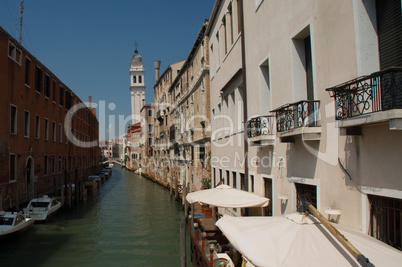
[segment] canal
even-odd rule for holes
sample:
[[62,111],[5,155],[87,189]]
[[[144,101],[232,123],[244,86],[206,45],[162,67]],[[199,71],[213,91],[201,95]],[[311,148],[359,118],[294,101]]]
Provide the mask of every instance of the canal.
[[115,165],[112,176],[104,183],[98,193],[89,194],[87,200],[82,205],[71,210],[62,210],[52,217],[46,223],[36,224],[30,230],[7,239],[0,239],[0,266],[164,266],[180,266],[180,220],[184,214],[180,204],[170,199],[168,190],[149,180]]

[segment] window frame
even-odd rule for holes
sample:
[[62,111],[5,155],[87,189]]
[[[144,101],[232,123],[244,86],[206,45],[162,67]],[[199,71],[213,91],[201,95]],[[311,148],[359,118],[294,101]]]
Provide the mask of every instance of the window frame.
[[[17,180],[17,155],[14,153],[10,153],[9,156],[9,182],[16,182]],[[13,172],[14,176],[14,179],[11,179],[11,172],[12,174],[11,170],[12,166],[11,164],[11,160],[12,156],[14,159],[14,168]]]
[[[24,110],[24,136],[25,138],[29,138],[30,136],[30,112],[28,110]],[[27,113],[27,118],[26,116]]]
[[[17,133],[18,127],[17,128],[18,121],[18,109],[16,105],[10,104],[10,134],[13,135],[17,135],[18,131]],[[12,111],[14,107],[15,109],[14,117],[11,116],[13,116],[13,112]]]

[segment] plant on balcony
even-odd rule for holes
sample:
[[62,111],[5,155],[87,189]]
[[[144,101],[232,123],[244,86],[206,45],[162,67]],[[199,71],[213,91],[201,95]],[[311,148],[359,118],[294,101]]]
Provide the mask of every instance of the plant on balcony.
[[211,180],[208,178],[202,178],[201,183],[202,183],[201,190],[207,189],[211,188]]

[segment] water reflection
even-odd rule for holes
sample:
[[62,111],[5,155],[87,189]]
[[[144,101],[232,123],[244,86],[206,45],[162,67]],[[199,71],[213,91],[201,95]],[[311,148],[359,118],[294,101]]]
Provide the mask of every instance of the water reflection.
[[113,175],[103,186],[99,192],[88,196],[88,200],[81,206],[70,211],[63,210],[51,218],[48,222],[41,224],[35,224],[32,230],[7,239],[0,239],[0,266],[8,264],[15,266],[27,265],[32,266],[180,266],[180,242],[179,233],[180,218],[184,215],[179,204],[170,199],[168,191],[156,184],[144,178],[127,171],[117,166],[113,169]]

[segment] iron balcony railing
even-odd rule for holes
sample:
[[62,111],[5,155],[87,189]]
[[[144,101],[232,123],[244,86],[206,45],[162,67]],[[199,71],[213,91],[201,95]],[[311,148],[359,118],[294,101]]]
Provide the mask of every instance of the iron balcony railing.
[[247,121],[247,134],[248,138],[252,138],[256,137],[263,136],[273,135],[274,121],[274,115],[264,115],[266,116],[261,116],[252,118]]
[[402,67],[394,67],[386,70],[374,73],[368,76],[363,76],[334,87],[326,89],[335,100],[335,116],[336,120],[342,120],[371,113],[402,108]]
[[319,111],[320,101],[310,100],[305,100],[285,105],[279,108],[272,111],[276,113],[276,118],[277,132],[282,132],[291,130],[302,127],[315,127],[319,126],[318,120],[319,118]]

